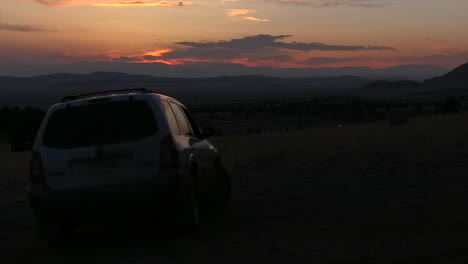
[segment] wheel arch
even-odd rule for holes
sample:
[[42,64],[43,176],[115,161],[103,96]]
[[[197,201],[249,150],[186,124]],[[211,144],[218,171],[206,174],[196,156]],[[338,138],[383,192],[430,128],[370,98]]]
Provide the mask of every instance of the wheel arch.
[[183,198],[185,193],[191,184],[198,184],[198,174],[199,176],[198,166],[196,158],[194,154],[190,154],[183,168],[180,170],[178,184],[178,198],[181,199]]

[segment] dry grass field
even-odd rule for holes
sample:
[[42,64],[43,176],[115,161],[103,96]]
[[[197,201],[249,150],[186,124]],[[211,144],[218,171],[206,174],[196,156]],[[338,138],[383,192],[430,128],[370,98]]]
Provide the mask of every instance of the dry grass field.
[[282,263],[288,261],[295,263],[468,263],[468,114],[450,116],[437,116],[412,119],[402,125],[392,126],[387,123],[375,123],[352,126],[326,127],[307,130],[214,138],[210,140],[222,151],[224,162],[233,177],[233,201],[229,208],[215,215],[207,215],[200,233],[192,237],[175,238],[154,227],[153,222],[144,217],[127,220],[122,223],[103,223],[80,233],[76,241],[65,248],[56,249],[48,247],[34,236],[33,223],[24,194],[24,190],[28,153],[0,153],[0,252],[13,262],[68,263],[96,262],[105,263],[181,263],[189,261],[211,263]]

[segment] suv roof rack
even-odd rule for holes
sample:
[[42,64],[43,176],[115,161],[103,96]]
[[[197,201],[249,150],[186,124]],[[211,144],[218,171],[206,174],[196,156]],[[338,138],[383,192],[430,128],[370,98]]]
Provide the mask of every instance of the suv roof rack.
[[100,94],[114,93],[119,92],[131,92],[150,93],[154,93],[153,91],[145,88],[136,88],[132,89],[128,89],[112,90],[103,91],[90,93],[82,94],[81,95],[67,96],[64,97],[61,102],[64,102],[71,101]]

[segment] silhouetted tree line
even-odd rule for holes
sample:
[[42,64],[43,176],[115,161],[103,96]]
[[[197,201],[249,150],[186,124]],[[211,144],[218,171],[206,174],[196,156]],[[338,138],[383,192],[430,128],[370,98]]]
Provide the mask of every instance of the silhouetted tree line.
[[318,121],[361,122],[383,120],[392,120],[397,116],[402,116],[401,111],[405,112],[404,116],[410,116],[424,114],[454,114],[459,113],[462,109],[462,104],[461,99],[454,97],[450,97],[444,100],[437,102],[414,102],[394,101],[374,100],[366,98],[354,97],[324,97],[305,100],[263,101],[245,102],[228,103],[213,105],[206,105],[192,106],[192,111],[196,113],[207,114],[210,118],[224,120],[229,119],[230,115],[242,116],[244,121],[248,122],[252,115],[297,117],[309,118]]
[[[417,115],[424,112],[446,114],[455,114],[462,111],[462,99],[453,96],[439,102],[415,103],[407,102],[370,100],[365,98],[349,97],[327,97],[304,100],[263,101],[227,103],[223,104],[190,106],[192,112],[206,114],[211,118],[224,120],[229,119],[230,114],[236,114],[242,117],[245,122],[249,122],[251,115],[274,116],[282,116],[304,120],[310,118],[315,121],[363,122],[381,120],[388,120],[392,124],[404,124],[410,115]],[[13,151],[21,151],[28,150],[31,146],[44,116],[45,112],[37,108],[29,107],[24,108],[4,106],[0,110],[0,133],[8,135]],[[398,110],[403,108],[407,110],[403,114]],[[258,133],[257,129],[252,128],[252,133]],[[432,110],[427,110],[430,106]]]
[[5,107],[0,108],[0,132],[6,133],[11,144],[11,151],[21,151],[28,150],[32,144],[44,116],[45,112],[37,108],[30,107],[24,108],[3,106]]
[[462,107],[462,105],[461,100],[456,97],[453,96],[449,97],[442,103],[438,105],[438,110],[443,114],[455,114],[460,112]]
[[208,114],[210,118],[219,119],[225,119],[225,113],[234,113],[244,116],[246,122],[251,114],[261,114],[278,116],[301,117],[311,117],[316,120],[337,120],[355,122],[361,122],[369,120],[376,120],[385,119],[387,116],[386,112],[390,111],[394,108],[401,106],[396,103],[392,103],[380,101],[374,101],[362,98],[346,97],[326,97],[307,100],[273,101],[269,101],[247,102],[230,104],[208,105],[192,107],[194,112]]

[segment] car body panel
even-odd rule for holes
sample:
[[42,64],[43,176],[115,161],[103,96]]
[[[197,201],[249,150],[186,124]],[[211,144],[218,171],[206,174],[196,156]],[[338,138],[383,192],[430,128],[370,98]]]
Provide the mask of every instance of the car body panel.
[[[99,204],[121,204],[125,201],[139,200],[141,204],[153,204],[155,199],[162,201],[178,199],[180,191],[197,168],[196,174],[199,179],[200,192],[209,192],[208,182],[214,173],[214,159],[216,155],[216,149],[205,139],[199,137],[173,134],[160,104],[160,100],[167,100],[180,106],[184,107],[181,103],[169,97],[158,94],[132,94],[99,96],[60,103],[51,107],[46,115],[37,135],[33,150],[40,154],[45,180],[44,184],[31,184],[28,192],[32,207],[48,208],[46,210],[58,210],[62,208],[88,207]],[[45,146],[43,141],[45,128],[53,113],[58,110],[82,106],[95,102],[104,104],[110,102],[128,101],[129,100],[145,100],[150,107],[157,124],[157,131],[153,135],[134,141],[103,145],[96,145],[68,148],[57,148]],[[179,168],[162,168],[160,163],[161,157],[161,142],[163,138],[171,135],[178,154]]]

